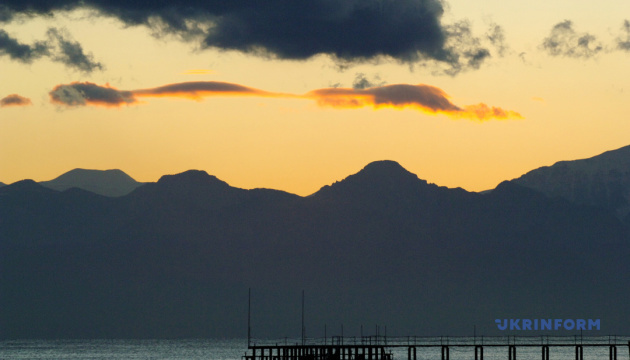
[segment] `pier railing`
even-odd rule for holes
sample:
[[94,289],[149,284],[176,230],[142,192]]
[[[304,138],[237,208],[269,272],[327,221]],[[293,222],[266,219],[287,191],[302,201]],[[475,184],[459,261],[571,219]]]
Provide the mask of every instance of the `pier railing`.
[[630,336],[609,335],[605,336],[560,336],[545,335],[541,336],[415,336],[396,337],[376,336],[307,338],[301,339],[250,339],[249,349],[252,354],[244,356],[244,360],[392,360],[394,350],[407,352],[407,360],[417,360],[418,349],[436,348],[441,350],[441,360],[450,360],[451,350],[474,351],[474,360],[483,360],[484,354],[484,348],[506,349],[508,353],[507,360],[517,360],[517,348],[528,348],[537,347],[541,349],[540,355],[543,360],[550,360],[550,348],[575,348],[575,360],[584,360],[584,349],[593,347],[602,349],[608,348],[609,360],[617,360],[618,348],[627,346],[630,354]]
[[298,345],[313,346],[334,345],[332,346],[378,345],[387,347],[430,346],[455,346],[494,345],[503,346],[516,345],[520,346],[565,345],[569,346],[578,345],[596,345],[600,346],[611,345],[627,345],[630,340],[630,336],[615,335],[595,336],[567,335],[548,335],[492,336],[382,336],[349,336],[311,337],[303,339],[295,338],[257,339],[253,337],[250,341],[250,346],[293,346]]

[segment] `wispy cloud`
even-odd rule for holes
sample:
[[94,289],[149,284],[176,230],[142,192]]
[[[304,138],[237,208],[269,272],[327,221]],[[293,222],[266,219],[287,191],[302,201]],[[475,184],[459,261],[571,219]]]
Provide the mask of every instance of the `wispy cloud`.
[[0,29],[0,56],[3,55],[7,56],[13,60],[25,63],[30,63],[34,60],[50,54],[50,46],[45,42],[36,42],[31,45],[25,44],[12,37],[4,30]]
[[218,96],[246,96],[315,100],[319,106],[343,109],[369,107],[376,109],[386,108],[413,109],[432,114],[445,114],[454,118],[465,118],[480,121],[495,119],[516,119],[522,117],[519,113],[497,107],[489,106],[483,103],[460,107],[452,103],[444,91],[436,87],[425,85],[396,84],[361,88],[326,88],[314,90],[304,94],[293,94],[269,92],[233,83],[208,81],[204,82],[187,82],[170,84],[158,87],[133,90],[119,90],[108,85],[102,86],[87,82],[79,82],[56,86],[50,93],[51,102],[70,107],[92,105],[110,107],[137,104],[141,97],[171,97],[199,100],[205,97]]
[[32,101],[28,98],[21,96],[17,94],[11,94],[1,99],[0,100],[0,107],[19,106],[25,106],[32,105]]
[[617,39],[617,48],[621,50],[628,51],[630,51],[630,21],[626,20],[624,20],[624,22],[622,26],[622,33]]
[[503,28],[499,25],[495,23],[491,23],[489,29],[486,34],[486,38],[488,39],[495,49],[500,57],[503,57],[508,50],[509,50],[509,46],[507,45]]
[[463,20],[451,25],[445,26],[445,32],[449,35],[444,48],[448,49],[447,54],[449,67],[443,72],[453,76],[463,71],[473,69],[478,69],[485,61],[491,57],[491,53],[486,47],[482,46],[480,38],[474,36],[472,30],[471,25],[469,21]]
[[83,49],[80,43],[74,41],[70,35],[66,30],[54,28],[49,28],[47,32],[47,40],[43,41],[37,41],[32,44],[25,44],[12,37],[5,31],[0,28],[0,56],[4,55],[14,60],[24,63],[29,63],[42,58],[48,58],[53,61],[61,63],[70,68],[87,73],[104,68],[102,64],[93,60],[92,54],[86,54]]
[[72,40],[70,35],[66,30],[62,30],[55,28],[50,28],[47,32],[49,39],[49,43],[53,45],[57,50],[51,56],[54,61],[62,63],[71,68],[88,73],[89,73],[95,70],[103,70],[103,65],[99,62],[94,61],[92,54],[86,54],[83,49],[80,43]]
[[[382,86],[386,84],[385,82],[381,81],[380,76],[376,75],[374,76],[374,80],[370,81],[364,73],[357,73],[354,80],[352,85],[353,89],[358,89],[360,90],[372,87],[378,86]],[[334,87],[339,87],[338,85]]]
[[560,56],[587,59],[593,57],[605,49],[602,43],[593,35],[589,33],[579,33],[574,30],[572,21],[566,20],[557,24],[553,27],[549,36],[542,41],[541,48],[550,55],[555,56]]

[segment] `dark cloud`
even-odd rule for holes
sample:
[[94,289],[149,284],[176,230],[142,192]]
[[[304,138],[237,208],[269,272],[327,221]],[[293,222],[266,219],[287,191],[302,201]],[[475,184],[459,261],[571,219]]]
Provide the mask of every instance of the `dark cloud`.
[[594,35],[587,33],[578,33],[573,29],[573,25],[570,20],[566,20],[555,25],[552,29],[549,37],[545,38],[541,46],[549,55],[556,56],[562,56],[576,58],[590,58],[596,55],[604,49],[602,44],[597,39]]
[[0,23],[10,21],[12,17],[12,13],[8,8],[3,5],[0,4]]
[[621,50],[628,51],[630,51],[630,21],[626,20],[624,20],[624,22],[622,26],[622,34],[617,40],[617,48]]
[[34,60],[50,54],[49,44],[42,42],[37,42],[32,45],[24,44],[13,38],[4,30],[0,29],[0,56],[2,55],[9,56],[12,60],[16,60],[25,63],[30,63]]
[[71,68],[88,73],[89,73],[95,70],[103,70],[103,65],[102,64],[93,60],[93,54],[85,54],[81,45],[77,42],[70,39],[70,35],[65,31],[54,28],[50,28],[47,32],[50,43],[55,44],[56,51],[52,57],[54,61],[60,62]]
[[116,17],[127,25],[146,25],[158,34],[175,34],[186,40],[196,39],[201,42],[201,47],[240,51],[275,58],[301,60],[320,54],[328,54],[341,63],[368,61],[383,57],[409,63],[433,61],[451,69],[447,73],[454,74],[466,69],[476,69],[489,55],[488,50],[480,47],[475,38],[465,33],[466,38],[461,38],[461,24],[449,27],[442,25],[441,20],[444,10],[442,0],[269,0],[261,1],[229,0],[181,0],[176,2],[144,0],[132,1],[124,0],[54,0],[50,1],[34,0],[4,0],[4,11],[0,10],[3,18],[8,19],[16,14],[47,15],[55,11],[71,10],[80,7],[90,8],[102,15]]
[[137,102],[132,93],[128,91],[122,91],[109,86],[102,86],[87,82],[73,82],[75,83],[60,85],[56,86],[49,94],[52,102],[58,104],[73,107],[78,106],[93,105],[109,107],[116,107],[131,104]]
[[0,99],[0,107],[17,106],[25,106],[32,105],[32,103],[30,99],[19,95],[17,94],[12,94]]
[[238,50],[248,52],[267,51],[280,58],[295,59],[305,59],[317,54],[329,54],[344,60],[366,59],[384,55],[404,61],[417,61],[421,56],[442,60],[446,57],[444,50],[445,34],[440,24],[440,19],[443,13],[442,4],[436,0],[407,0],[391,1],[369,0],[318,0],[310,1],[282,0],[259,2],[262,6],[244,6],[234,10],[216,19],[216,28],[213,28],[204,41],[207,46]]

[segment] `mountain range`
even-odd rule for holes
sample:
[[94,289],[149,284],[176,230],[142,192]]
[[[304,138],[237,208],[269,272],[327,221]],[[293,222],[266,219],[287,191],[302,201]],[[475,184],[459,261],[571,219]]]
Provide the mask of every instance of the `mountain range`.
[[[500,334],[494,319],[542,318],[601,319],[601,334],[628,333],[630,254],[630,224],[622,212],[623,200],[613,200],[628,193],[607,191],[608,201],[576,200],[563,193],[544,192],[554,188],[552,175],[536,175],[546,187],[537,190],[520,184],[525,177],[501,183],[493,191],[484,194],[437,186],[417,177],[392,160],[371,163],[357,173],[305,197],[270,189],[240,190],[201,170],[163,176],[158,182],[143,184],[123,196],[106,196],[75,187],[59,192],[27,179],[0,188],[0,338],[157,338],[244,337],[247,333],[247,292],[252,289],[252,330],[255,337],[300,336],[300,293],[305,290],[307,336],[323,336],[323,329],[344,326],[345,334],[358,334],[360,328],[386,325],[390,335],[469,335],[475,325],[478,334]],[[569,162],[567,170],[609,175],[606,179],[575,184],[613,184],[610,188],[623,187],[622,176],[612,176],[613,163],[603,171],[603,165],[573,166]],[[592,159],[616,159],[620,168],[628,162],[627,147]]]
[[518,184],[540,191],[550,197],[561,197],[576,203],[596,206],[615,211],[620,218],[626,217],[630,211],[630,145],[616,150],[607,152],[591,158],[573,161],[561,161],[549,167],[543,167],[533,170],[513,181]]

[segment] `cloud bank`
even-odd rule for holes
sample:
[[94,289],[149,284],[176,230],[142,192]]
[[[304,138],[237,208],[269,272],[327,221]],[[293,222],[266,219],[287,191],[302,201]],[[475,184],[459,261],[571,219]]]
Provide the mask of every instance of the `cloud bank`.
[[0,107],[19,106],[25,106],[32,105],[32,101],[28,98],[21,96],[17,94],[12,94],[0,99]]
[[102,86],[88,82],[57,85],[49,94],[51,102],[69,107],[86,106],[94,106],[117,107],[139,103],[139,97],[171,97],[198,100],[204,97],[219,96],[249,96],[315,100],[319,106],[343,109],[370,107],[377,109],[386,108],[413,109],[432,114],[444,114],[454,118],[463,118],[481,121],[493,119],[517,119],[522,117],[519,113],[497,107],[492,107],[482,104],[459,107],[452,103],[444,91],[435,87],[421,84],[417,85],[401,84],[385,85],[366,88],[327,88],[314,90],[302,95],[269,92],[237,84],[211,81],[170,84],[153,88],[133,90],[119,90],[108,85]]
[[157,35],[175,35],[183,40],[198,41],[200,47],[236,51],[281,59],[304,60],[319,54],[327,54],[341,62],[362,62],[385,57],[408,63],[433,61],[448,67],[450,74],[478,66],[489,54],[489,50],[482,46],[479,38],[470,35],[470,26],[464,22],[451,26],[441,24],[444,8],[442,0],[398,0],[394,1],[374,0],[269,0],[265,1],[225,0],[136,1],[118,0],[59,0],[51,1],[29,0],[5,0],[0,7],[0,20],[9,21],[17,16],[50,16],[56,12],[83,8],[90,9],[101,15],[117,18],[128,26],[146,25]]

